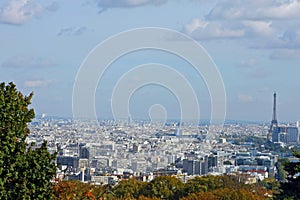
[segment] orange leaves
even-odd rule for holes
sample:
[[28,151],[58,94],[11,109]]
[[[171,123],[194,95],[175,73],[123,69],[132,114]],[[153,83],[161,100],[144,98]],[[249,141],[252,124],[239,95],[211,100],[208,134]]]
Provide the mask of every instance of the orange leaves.
[[104,196],[105,192],[105,188],[101,186],[92,185],[80,182],[81,181],[60,181],[58,180],[56,185],[53,185],[52,189],[53,195],[53,199],[56,200],[64,199],[73,200],[99,200]]

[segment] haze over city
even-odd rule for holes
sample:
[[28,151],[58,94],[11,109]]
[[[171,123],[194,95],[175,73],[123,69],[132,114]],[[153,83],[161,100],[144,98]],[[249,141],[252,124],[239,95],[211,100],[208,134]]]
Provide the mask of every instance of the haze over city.
[[[126,1],[86,0],[74,1],[2,0],[0,4],[0,45],[0,80],[6,82],[13,81],[22,92],[27,94],[34,90],[33,107],[38,115],[45,113],[51,116],[72,117],[72,99],[73,85],[78,71],[82,63],[89,54],[97,45],[113,35],[136,28],[151,27],[158,27],[171,29],[190,36],[202,45],[216,65],[223,80],[227,99],[226,119],[270,122],[272,115],[272,92],[277,91],[277,105],[278,122],[300,120],[299,94],[300,34],[300,1],[295,0],[285,1],[276,0],[256,1],[247,0],[243,1],[233,0],[214,1],[208,0],[180,0],[172,1],[162,0]],[[135,67],[147,63],[158,63],[166,65],[175,69],[189,81],[199,100],[201,118],[206,119],[210,118],[210,96],[202,77],[194,72],[190,64],[176,56],[169,53],[155,50],[142,50],[125,55],[113,62],[100,81],[95,96],[97,117],[102,118],[111,118],[111,98],[113,89],[122,76]],[[168,118],[180,118],[178,99],[167,89],[156,85],[148,85],[136,91],[130,99],[130,110],[133,118],[148,118],[148,111],[151,106],[159,104],[165,107]],[[144,77],[135,77],[131,76],[131,83]],[[173,43],[184,42],[173,37]],[[156,76],[155,72],[148,76]]]

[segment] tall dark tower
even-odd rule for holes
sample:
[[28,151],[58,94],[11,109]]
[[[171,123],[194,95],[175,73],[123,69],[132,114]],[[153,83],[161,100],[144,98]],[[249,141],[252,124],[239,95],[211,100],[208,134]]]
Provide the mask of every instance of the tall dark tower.
[[274,92],[273,107],[273,114],[271,123],[268,137],[270,139],[271,136],[273,132],[274,127],[278,127],[278,124],[276,112],[276,92]]
[[278,125],[276,111],[276,92],[274,92],[274,96],[273,109],[273,116],[271,124],[271,127],[275,127],[273,126],[277,127]]

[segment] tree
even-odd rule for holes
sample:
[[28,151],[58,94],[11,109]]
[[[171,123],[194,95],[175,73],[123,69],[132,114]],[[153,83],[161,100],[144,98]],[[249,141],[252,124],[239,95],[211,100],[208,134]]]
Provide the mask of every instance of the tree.
[[282,159],[279,159],[277,163],[276,164],[277,169],[278,173],[277,175],[277,179],[282,182],[286,182],[287,173],[284,168],[284,164],[289,162],[290,161],[286,158]]
[[68,199],[72,200],[72,199],[76,200],[77,199],[88,199],[92,200],[104,198],[104,199],[115,199],[114,196],[111,198],[107,197],[109,193],[105,191],[109,191],[111,189],[108,185],[104,186],[98,185],[93,185],[80,182],[79,180],[63,181],[58,180],[56,185],[53,185],[52,189],[54,197],[54,200]]
[[280,182],[278,181],[274,178],[268,178],[264,179],[265,180],[259,182],[259,185],[267,189],[268,190],[268,194],[272,195],[276,195],[279,194],[280,190]]
[[51,194],[52,196],[50,179],[52,179],[56,172],[56,167],[54,161],[56,154],[50,154],[47,148],[47,144],[45,141],[40,147],[33,150],[33,144],[27,145],[26,139],[30,132],[30,131],[27,125],[34,117],[34,110],[27,107],[31,104],[33,93],[28,96],[25,96],[16,89],[16,85],[11,82],[10,84],[0,83],[0,199],[51,199]]
[[116,196],[116,197],[126,199],[137,199],[141,194],[141,190],[146,183],[139,181],[135,179],[128,179],[130,180],[125,180],[120,182],[114,189],[113,191]]
[[206,192],[207,190],[207,185],[203,184],[203,182],[201,182],[201,177],[196,177],[196,178],[188,180],[188,181],[189,182],[185,183],[184,188],[184,192],[185,196],[189,196],[191,194],[201,192],[201,191]]
[[[300,199],[300,192],[299,194],[300,188],[300,175],[299,177],[300,169],[300,163],[299,161],[297,162],[285,162],[284,165],[284,169],[287,173],[286,181],[287,179],[287,181],[281,184],[281,191],[280,195],[277,196],[278,199]],[[294,151],[293,154],[296,158],[300,159],[300,152],[296,151]]]
[[184,195],[184,184],[180,180],[175,177],[169,176],[159,176],[152,180],[143,190],[145,193],[142,195],[149,197],[163,199],[167,199],[174,200],[178,199]]

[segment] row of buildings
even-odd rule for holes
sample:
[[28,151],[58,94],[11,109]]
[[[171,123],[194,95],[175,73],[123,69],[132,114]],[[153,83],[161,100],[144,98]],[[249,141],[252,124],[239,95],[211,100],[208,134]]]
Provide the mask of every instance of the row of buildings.
[[284,125],[279,125],[277,119],[277,114],[276,109],[277,111],[276,104],[276,93],[274,93],[273,98],[273,117],[271,123],[270,129],[269,131],[269,135],[273,137],[269,138],[273,143],[278,143],[284,146],[284,145],[291,144],[297,144],[299,141],[299,122],[296,123],[296,126]]
[[[169,123],[164,126],[142,122],[119,122],[109,121],[95,122],[64,119],[38,119],[30,124],[31,133],[28,138],[28,143],[35,142],[37,146],[47,139],[49,152],[59,152],[56,160],[58,168],[57,176],[62,179],[74,179],[102,184],[114,184],[119,181],[131,177],[138,177],[142,180],[149,181],[155,176],[162,175],[177,175],[186,180],[190,177],[212,174],[233,174],[240,173],[250,175],[256,180],[262,180],[268,177],[276,177],[277,171],[277,161],[282,155],[265,149],[263,144],[258,144],[241,140],[243,138],[255,138],[265,141],[270,140],[272,144],[291,145],[299,145],[298,127],[289,125],[278,125],[276,117],[276,94],[274,94],[274,103],[273,118],[271,126],[264,124],[229,124],[222,126],[192,126],[188,124]],[[213,133],[208,142],[206,138],[210,129]]]

